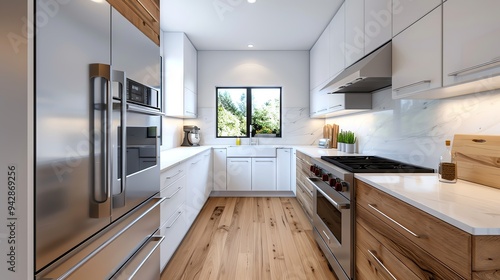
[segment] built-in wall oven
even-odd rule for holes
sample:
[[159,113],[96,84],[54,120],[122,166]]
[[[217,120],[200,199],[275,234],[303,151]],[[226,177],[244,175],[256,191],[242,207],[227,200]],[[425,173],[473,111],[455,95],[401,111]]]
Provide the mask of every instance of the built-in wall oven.
[[433,173],[433,169],[416,166],[392,160],[373,156],[322,156],[321,159],[312,159],[311,171],[315,176],[308,179],[308,183],[314,187],[313,204],[313,223],[315,239],[325,255],[338,278],[343,280],[355,278],[354,252],[355,196],[355,190],[354,173]]

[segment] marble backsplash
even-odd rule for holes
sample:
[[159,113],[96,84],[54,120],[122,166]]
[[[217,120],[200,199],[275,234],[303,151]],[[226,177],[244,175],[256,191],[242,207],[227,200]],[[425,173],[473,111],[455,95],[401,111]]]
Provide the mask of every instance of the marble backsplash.
[[500,90],[480,93],[439,100],[392,100],[391,90],[385,90],[373,94],[373,110],[368,112],[327,119],[325,123],[329,124],[336,123],[344,130],[352,130],[358,137],[358,149],[360,153],[376,155],[432,168],[436,168],[439,161],[439,156],[445,149],[444,143],[446,139],[452,140],[454,134],[472,134],[495,135],[500,134]]
[[[323,119],[309,119],[309,108],[282,107],[283,116],[282,123],[283,138],[259,138],[258,140],[260,145],[277,145],[281,144],[294,145],[314,145],[318,139],[322,137],[322,130],[325,123]],[[201,128],[200,135],[202,145],[228,145],[235,144],[235,138],[216,138],[216,124],[215,107],[198,107],[198,119],[184,120],[184,125],[195,125]],[[249,139],[242,138],[242,145],[248,144]]]

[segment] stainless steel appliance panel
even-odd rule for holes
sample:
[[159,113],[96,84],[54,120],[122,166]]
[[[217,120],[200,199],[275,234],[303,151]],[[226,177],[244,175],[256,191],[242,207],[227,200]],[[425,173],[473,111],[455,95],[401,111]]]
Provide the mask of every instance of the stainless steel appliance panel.
[[[95,218],[91,215],[91,204],[95,197],[93,192],[94,178],[104,174],[94,174],[94,171],[106,167],[100,160],[103,151],[96,147],[94,155],[93,142],[93,91],[99,91],[103,94],[108,93],[108,81],[104,78],[95,77],[91,79],[89,75],[89,65],[93,63],[110,64],[110,6],[106,3],[97,3],[90,1],[72,1],[59,5],[57,14],[49,18],[41,0],[36,2],[37,23],[45,17],[44,25],[37,26],[36,43],[36,132],[35,217],[36,221],[35,228],[35,271],[39,270],[110,223],[110,207],[106,216]],[[95,132],[100,133],[104,127],[97,127]],[[107,199],[106,195],[100,199]]]
[[[112,218],[115,220],[135,207],[143,201],[158,193],[160,189],[160,163],[159,159],[160,151],[160,144],[159,133],[161,118],[162,117],[155,112],[139,106],[131,104],[127,106],[127,114],[125,140],[125,154],[122,153],[121,148],[117,146],[117,166],[122,166],[124,161],[126,169],[125,176],[125,186],[122,186],[121,181],[120,172],[115,173],[119,177],[115,177],[112,190],[113,200]],[[125,160],[122,159],[119,155],[124,155]],[[119,126],[116,131],[122,131]]]
[[[127,78],[161,91],[160,66],[160,56],[159,47],[117,11],[112,7],[112,24],[113,28],[112,37],[112,66],[114,70],[124,71]],[[115,97],[121,98],[116,91],[112,94]]]
[[[160,240],[153,235],[158,231],[160,220],[160,210],[165,198],[152,198],[138,207],[135,211],[130,212],[121,219],[106,229],[83,244],[76,250],[38,275],[37,274],[35,279],[69,279],[73,280],[102,279],[109,279],[118,273],[126,273],[133,272],[137,269],[130,270],[133,265],[138,262],[144,267],[150,267],[152,275],[159,275],[160,271],[160,266],[159,259],[152,258],[146,253],[149,249],[153,254],[151,246],[156,244]],[[158,278],[141,278],[144,279],[160,279]]]
[[313,222],[314,228],[319,236],[318,243],[322,243],[320,247],[327,247],[327,250],[323,249],[323,252],[336,262],[330,262],[338,277],[347,277],[344,279],[350,279],[354,276],[352,259],[354,247],[353,242],[354,238],[352,230],[353,226],[353,214],[350,201],[340,194],[319,178],[308,178],[308,182],[314,186],[313,207],[314,211]]

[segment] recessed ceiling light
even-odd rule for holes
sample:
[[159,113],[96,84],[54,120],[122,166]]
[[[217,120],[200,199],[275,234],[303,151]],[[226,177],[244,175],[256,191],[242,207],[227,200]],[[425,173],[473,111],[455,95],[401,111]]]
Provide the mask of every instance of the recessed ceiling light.
[[255,46],[252,44],[248,44],[248,48],[253,48]]
[[255,0],[247,0],[249,4],[250,3],[255,3],[257,1]]

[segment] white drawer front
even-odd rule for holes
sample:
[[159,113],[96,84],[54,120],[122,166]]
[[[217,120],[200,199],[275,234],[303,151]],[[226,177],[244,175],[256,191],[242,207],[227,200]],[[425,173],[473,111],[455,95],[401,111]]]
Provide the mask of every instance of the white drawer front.
[[160,223],[161,225],[166,222],[166,220],[170,218],[179,207],[185,202],[186,198],[186,180],[177,180],[172,184],[168,187],[164,189],[160,192],[160,196],[167,198],[161,205],[161,218]]
[[189,228],[186,218],[186,214],[183,204],[179,208],[175,209],[174,213],[160,229],[160,235],[165,236],[165,242],[162,242],[160,250],[160,260],[162,271],[180,244],[186,233]]
[[185,175],[186,168],[184,163],[171,167],[169,170],[163,171],[160,175],[160,182],[161,184],[160,189],[163,189],[167,187],[174,182],[181,178]]

